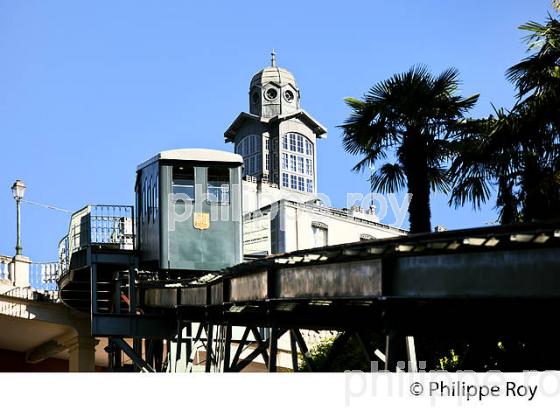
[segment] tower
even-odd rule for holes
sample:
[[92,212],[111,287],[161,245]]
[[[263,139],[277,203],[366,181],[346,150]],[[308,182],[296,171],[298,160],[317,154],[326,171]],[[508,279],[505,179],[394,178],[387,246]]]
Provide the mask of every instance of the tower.
[[272,51],[271,65],[259,71],[252,77],[249,88],[249,112],[241,112],[224,134],[226,142],[234,142],[235,152],[243,156],[244,164],[243,175],[262,183],[272,184],[282,190],[287,190],[314,196],[317,191],[316,163],[317,157],[316,143],[318,139],[326,137],[326,129],[300,107],[300,91],[292,73],[286,69],[277,66],[275,53]]

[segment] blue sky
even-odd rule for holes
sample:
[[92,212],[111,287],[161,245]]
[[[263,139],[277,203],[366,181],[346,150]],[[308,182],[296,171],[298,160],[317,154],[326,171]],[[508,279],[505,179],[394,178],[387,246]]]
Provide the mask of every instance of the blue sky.
[[[0,254],[13,254],[15,242],[15,205],[9,188],[16,178],[23,179],[28,187],[26,199],[75,210],[89,203],[132,204],[135,166],[160,150],[184,147],[203,147],[232,150],[223,143],[223,132],[239,112],[248,109],[248,87],[251,76],[269,62],[270,49],[275,48],[279,64],[293,71],[301,89],[303,108],[329,128],[328,138],[318,145],[319,190],[328,194],[335,205],[344,206],[347,192],[369,192],[366,176],[350,172],[357,159],[343,152],[339,126],[350,113],[342,99],[347,96],[361,97],[373,84],[419,63],[427,64],[434,74],[452,65],[461,71],[462,94],[482,93],[473,116],[485,116],[491,112],[491,105],[512,107],[514,90],[504,77],[505,70],[526,55],[521,32],[516,27],[530,20],[543,21],[551,7],[549,0],[507,0],[459,2],[454,0],[309,2],[297,1],[270,2],[114,1],[0,1]],[[58,240],[66,233],[69,215],[23,203],[22,232],[24,254],[37,261],[55,260]],[[457,228],[483,225],[497,218],[491,203],[478,213],[468,207],[452,210],[441,195],[433,198],[432,223]],[[384,222],[391,223],[395,220],[390,214]]]

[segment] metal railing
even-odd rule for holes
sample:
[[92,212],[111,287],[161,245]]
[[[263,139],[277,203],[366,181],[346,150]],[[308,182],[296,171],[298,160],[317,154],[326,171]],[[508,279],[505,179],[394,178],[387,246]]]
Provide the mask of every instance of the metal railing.
[[72,254],[91,245],[98,245],[113,249],[133,250],[135,238],[134,227],[134,210],[133,206],[123,205],[88,205],[72,215],[69,227],[68,235],[61,239],[58,250],[59,260],[61,272],[67,272],[70,267],[70,262]]

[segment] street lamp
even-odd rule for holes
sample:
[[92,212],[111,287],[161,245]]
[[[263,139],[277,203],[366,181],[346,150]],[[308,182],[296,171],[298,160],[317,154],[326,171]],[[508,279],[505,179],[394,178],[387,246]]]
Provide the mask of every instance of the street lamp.
[[20,229],[20,203],[23,198],[26,187],[23,181],[17,179],[11,188],[13,196],[16,201],[17,213],[17,237],[16,252],[16,256],[22,255],[22,251]]

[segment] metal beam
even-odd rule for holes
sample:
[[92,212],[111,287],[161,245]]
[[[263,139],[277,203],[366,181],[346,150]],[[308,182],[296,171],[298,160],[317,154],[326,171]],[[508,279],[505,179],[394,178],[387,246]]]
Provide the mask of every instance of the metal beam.
[[300,329],[291,329],[290,331],[293,335],[297,343],[302,354],[303,358],[307,365],[310,371],[315,371],[317,370],[310,353],[304,340],[299,330]]
[[225,341],[224,352],[223,363],[224,361],[223,370],[225,372],[227,372],[230,366],[231,343],[232,335],[232,329],[231,325],[226,325],[225,334]]
[[228,368],[228,371],[232,371],[229,369],[237,364],[239,360],[245,344],[246,344],[250,329],[249,327],[246,327],[241,339],[239,342],[236,352],[232,361],[230,368]]
[[[266,350],[268,348],[267,344],[261,344],[263,345],[258,345],[250,354],[238,363],[236,365],[232,366],[231,371],[234,372],[238,372],[242,370],[248,365],[258,356],[262,353],[262,350]],[[282,331],[278,331],[278,336],[276,337],[280,337],[283,333],[287,332],[284,330],[280,330]]]
[[417,372],[418,370],[417,358],[416,356],[415,341],[413,336],[407,336],[405,340],[406,340],[407,360],[407,371],[412,372]]
[[139,356],[137,354],[123,339],[119,338],[112,338],[112,340],[126,355],[130,357],[130,358],[137,366],[141,368],[142,371],[149,372],[155,372],[155,370]]
[[291,352],[292,364],[292,368],[294,372],[298,372],[299,371],[298,360],[297,343],[295,338],[292,332],[290,330],[290,340]]
[[[251,327],[251,330],[259,346],[260,345],[264,344],[266,345],[265,341],[263,341],[261,336],[256,327]],[[265,349],[261,354],[265,363],[269,363],[269,357],[268,353]]]
[[343,349],[346,345],[351,336],[351,331],[345,331],[338,335],[333,342],[329,351],[328,352],[325,362],[320,370],[323,371],[329,371],[330,367],[338,355]]
[[206,353],[205,372],[210,372],[211,370],[212,363],[213,359],[213,325],[209,323],[208,325],[207,323],[207,336]]
[[275,326],[271,328],[269,344],[270,351],[269,355],[268,366],[268,372],[277,372],[277,363],[278,345],[279,329]]
[[116,314],[104,314],[98,313],[93,315],[92,320],[92,336],[125,337],[160,338],[168,339],[173,336],[176,327],[174,321],[169,318],[158,316],[137,315],[125,314],[118,315]]
[[[405,348],[405,338],[395,333],[391,332],[386,336],[385,365],[385,370],[392,372],[397,372],[406,368],[402,366],[405,360],[406,355]],[[401,366],[398,366],[400,362]]]

